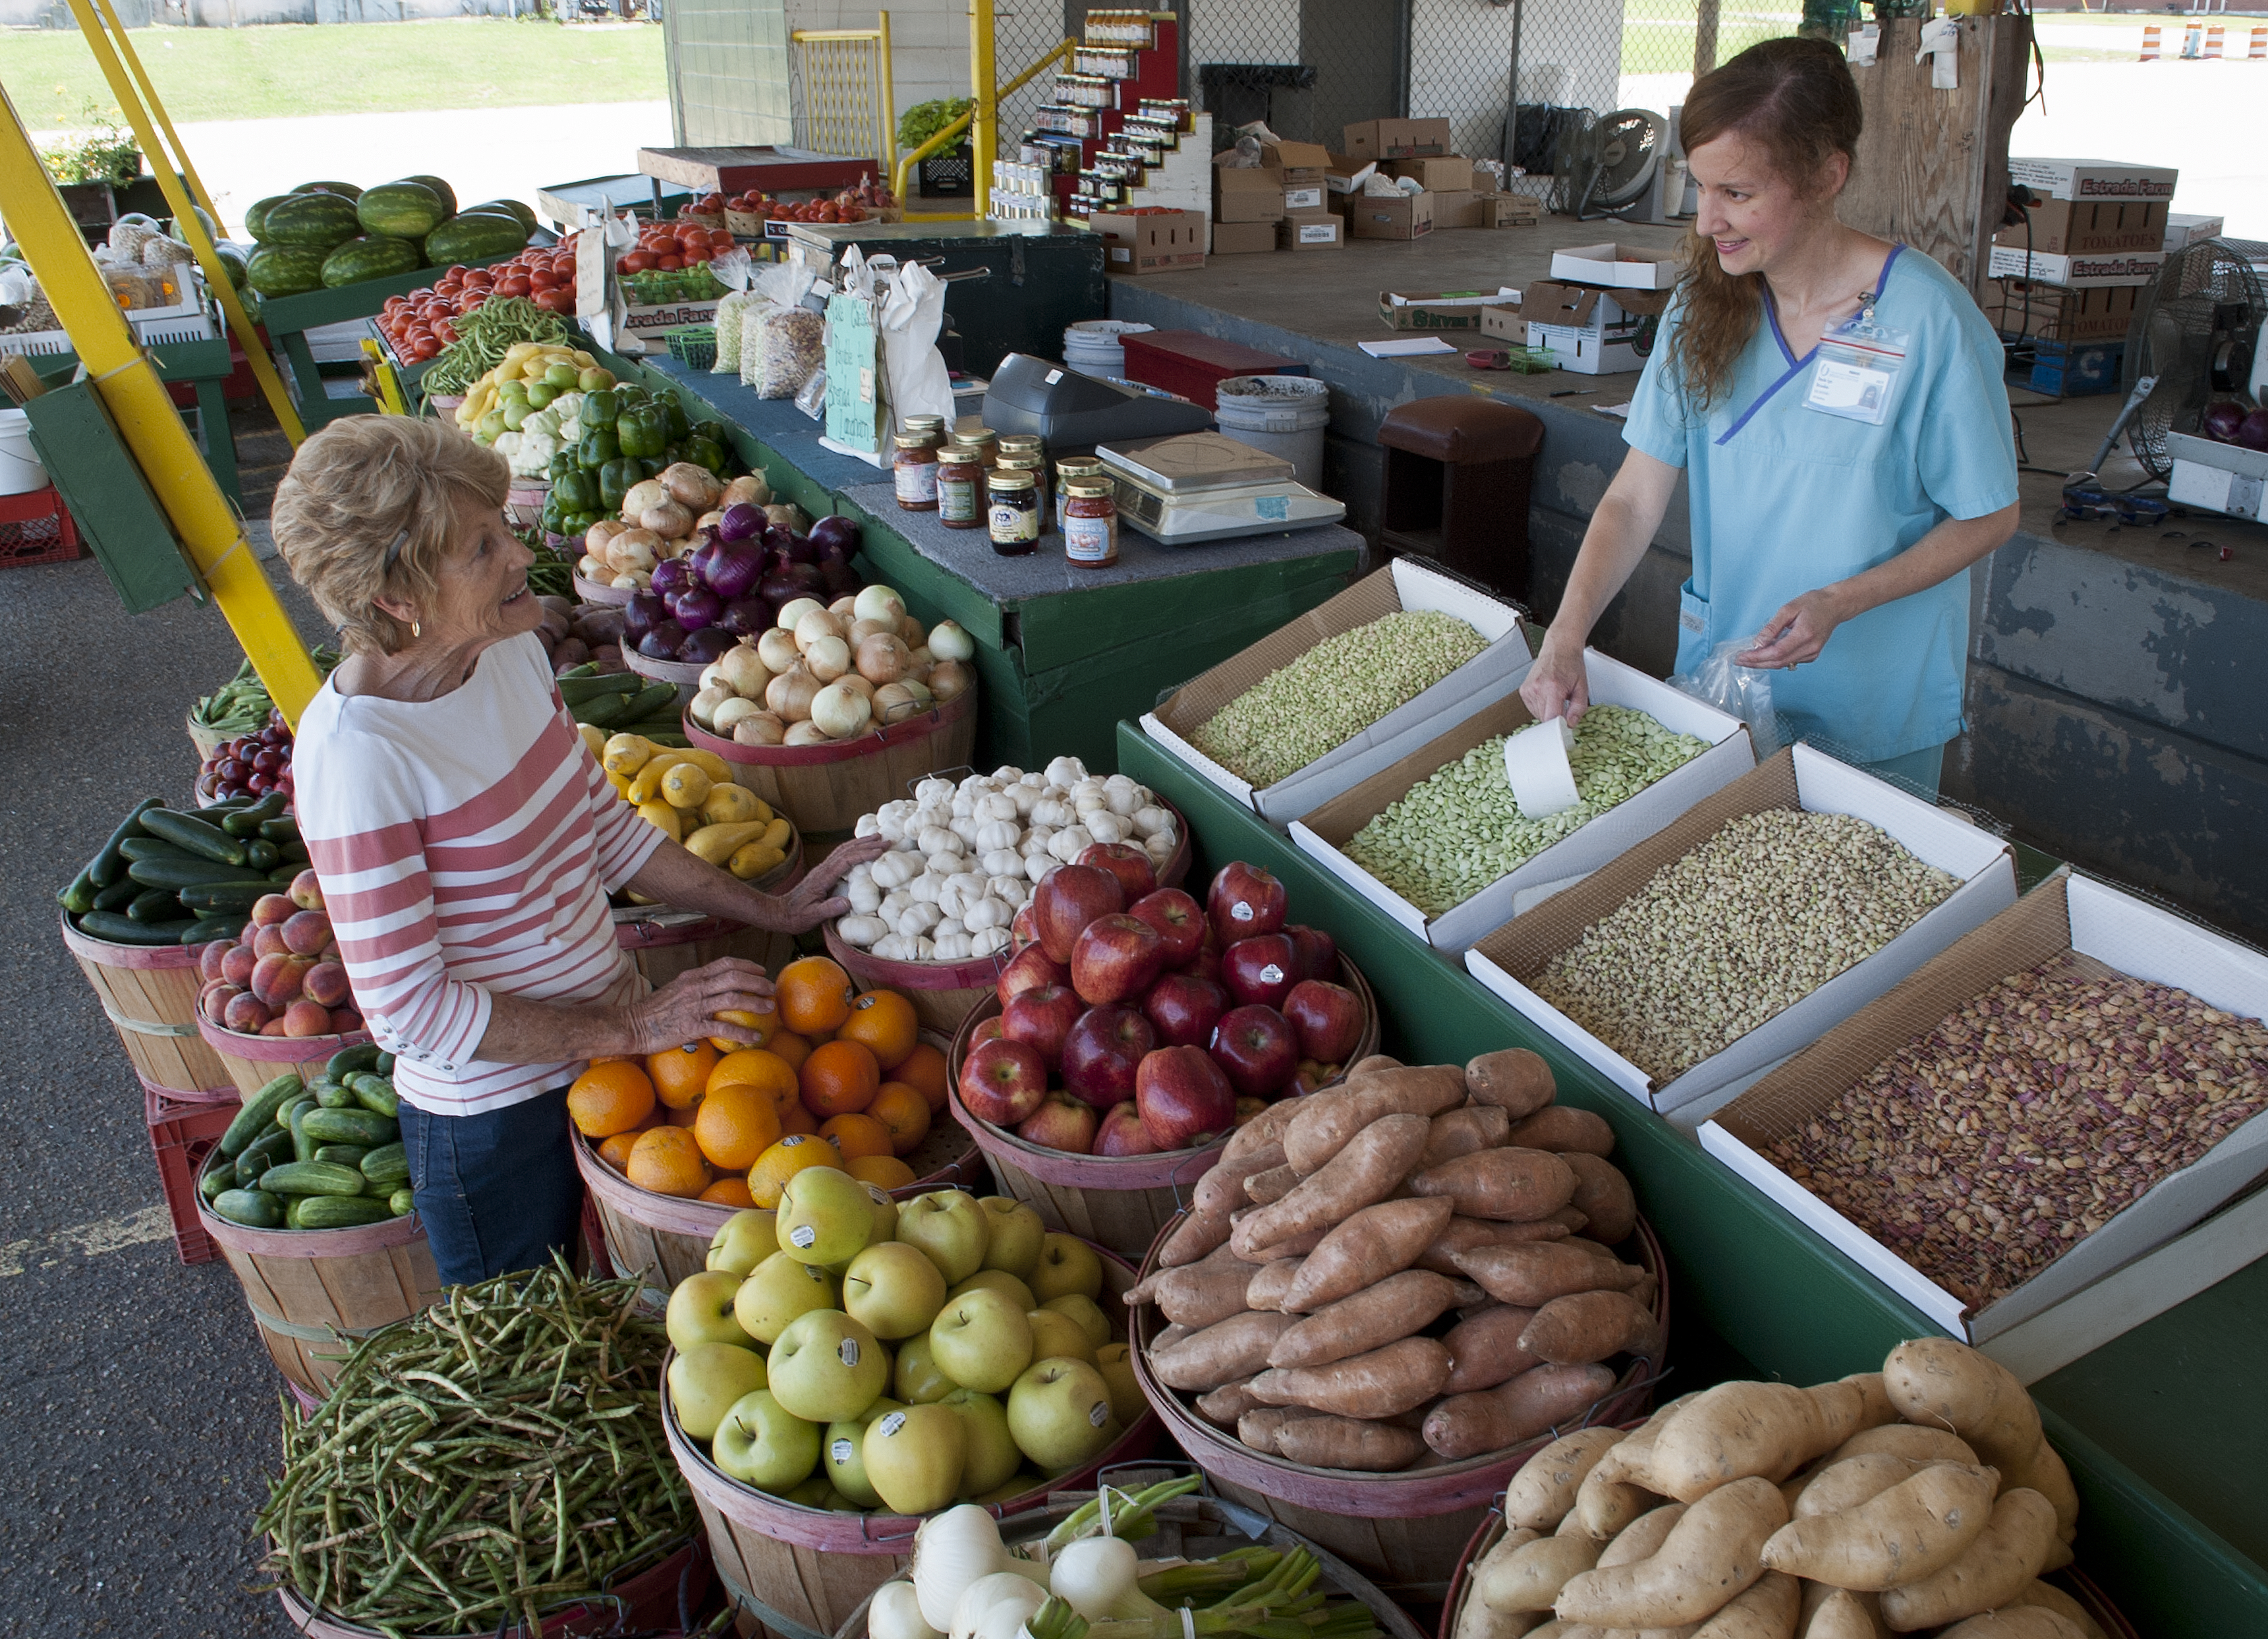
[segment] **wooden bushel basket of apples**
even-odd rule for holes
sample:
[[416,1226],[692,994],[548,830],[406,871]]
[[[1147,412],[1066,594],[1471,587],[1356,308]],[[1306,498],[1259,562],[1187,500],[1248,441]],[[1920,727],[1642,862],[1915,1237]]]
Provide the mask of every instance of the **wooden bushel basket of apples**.
[[267,894],[254,903],[247,926],[237,939],[208,942],[199,952],[198,1028],[244,1092],[254,1092],[288,1067],[321,1065],[343,1046],[372,1039],[357,1008],[314,871],[301,870],[285,892]]

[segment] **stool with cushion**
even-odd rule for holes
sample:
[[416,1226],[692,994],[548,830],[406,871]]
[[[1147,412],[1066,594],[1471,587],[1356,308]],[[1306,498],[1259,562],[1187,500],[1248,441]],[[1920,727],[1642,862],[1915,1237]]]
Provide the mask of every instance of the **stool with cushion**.
[[1531,480],[1544,428],[1541,419],[1529,410],[1490,398],[1447,394],[1418,400],[1390,410],[1381,425],[1377,441],[1386,453],[1381,501],[1381,545],[1388,552],[1426,557],[1483,586],[1523,602],[1529,600],[1528,508]]

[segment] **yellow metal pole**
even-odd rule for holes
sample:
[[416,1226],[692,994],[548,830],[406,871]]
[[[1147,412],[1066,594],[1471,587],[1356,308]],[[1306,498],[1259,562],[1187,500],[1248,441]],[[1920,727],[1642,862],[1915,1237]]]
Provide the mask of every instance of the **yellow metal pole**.
[[975,104],[971,128],[974,214],[980,219],[986,216],[998,146],[998,112],[993,0],[970,0],[972,96]]
[[884,177],[891,176],[895,169],[896,152],[894,75],[889,13],[887,10],[878,12],[878,41],[880,78],[880,164]]
[[45,294],[63,323],[96,391],[117,424],[129,449],[276,705],[294,726],[321,681],[308,652],[259,566],[234,513],[181,421],[149,356],[140,347],[38,157],[11,100],[0,87],[6,120],[0,127],[0,197],[8,200],[9,222]]
[[101,16],[114,41],[119,53],[175,159],[194,197],[218,223],[219,213],[190,160],[186,147],[181,142],[110,0],[99,0]]
[[[287,438],[296,448],[307,436],[297,410],[215,250],[184,194],[173,159],[159,143],[151,119],[114,49],[89,0],[71,0],[72,11],[144,152],[151,158],[158,184],[175,216],[176,224],[204,271],[208,284],[221,302],[230,327],[246,354],[247,363]],[[180,159],[180,172],[188,170],[185,154]],[[228,436],[225,427],[211,435]],[[152,92],[150,106],[159,107]]]

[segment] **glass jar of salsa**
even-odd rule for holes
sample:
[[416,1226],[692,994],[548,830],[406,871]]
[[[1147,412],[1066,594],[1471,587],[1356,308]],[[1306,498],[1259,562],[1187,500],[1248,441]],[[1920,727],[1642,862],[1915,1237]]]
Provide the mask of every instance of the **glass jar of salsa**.
[[1093,568],[1106,567],[1116,564],[1118,554],[1117,513],[1109,481],[1083,476],[1064,483],[1064,524],[1065,557],[1071,565]]
[[918,435],[901,434],[895,439],[895,451],[893,461],[894,491],[898,506],[904,510],[935,511],[939,506],[937,454]]
[[1067,457],[1056,464],[1055,512],[1057,525],[1059,529],[1066,527],[1067,485],[1075,479],[1108,482],[1103,464],[1095,456]]
[[939,454],[936,478],[939,521],[949,528],[977,528],[985,523],[983,481],[985,468],[977,452],[963,443],[946,446]]

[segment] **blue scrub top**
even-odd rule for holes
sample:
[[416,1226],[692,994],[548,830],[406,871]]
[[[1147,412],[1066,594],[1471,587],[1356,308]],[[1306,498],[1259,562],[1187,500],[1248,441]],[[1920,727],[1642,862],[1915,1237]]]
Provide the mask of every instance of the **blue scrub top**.
[[[1730,389],[1702,417],[1691,411],[1668,359],[1683,304],[1672,304],[1631,406],[1624,437],[1630,446],[1688,473],[1693,571],[1682,590],[1676,672],[1691,675],[1718,644],[1749,639],[1788,601],[1881,564],[1914,543],[1946,518],[1977,519],[2017,500],[2016,460],[2000,342],[1969,293],[1928,255],[1893,248],[1878,281],[1875,323],[1908,333],[1907,352],[1884,424],[1874,426],[1805,408],[1816,349],[1799,360],[1787,346],[1767,297],[1765,320],[1739,359]],[[1868,763],[1940,745],[1962,732],[1970,578],[1957,573],[1939,585],[1873,609],[1837,627],[1815,661],[1771,674],[1773,705],[1793,735],[1822,734]]]

